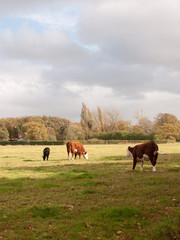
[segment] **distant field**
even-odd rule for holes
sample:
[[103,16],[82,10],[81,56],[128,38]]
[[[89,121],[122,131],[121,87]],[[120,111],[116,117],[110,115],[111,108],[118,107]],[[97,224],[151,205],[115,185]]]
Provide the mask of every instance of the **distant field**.
[[132,160],[126,157],[127,144],[115,145],[84,145],[89,154],[89,160],[84,159],[72,161],[67,160],[66,146],[50,146],[51,151],[49,161],[42,161],[42,153],[44,146],[0,146],[0,239],[23,240],[44,240],[48,239],[57,240],[61,240],[65,239],[72,240],[118,239],[139,240],[175,240],[180,239],[180,164],[180,143],[173,144],[159,144],[159,150],[162,152],[167,152],[171,154],[171,158],[169,161],[166,156],[159,156],[156,168],[157,172],[153,173],[151,163],[145,162],[144,166],[144,171],[140,172],[138,163],[135,172],[132,172]]

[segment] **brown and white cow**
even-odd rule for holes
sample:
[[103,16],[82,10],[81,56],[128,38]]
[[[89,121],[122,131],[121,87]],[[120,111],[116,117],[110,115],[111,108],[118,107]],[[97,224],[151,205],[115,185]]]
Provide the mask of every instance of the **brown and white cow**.
[[77,155],[79,155],[79,159],[81,159],[82,154],[84,158],[87,159],[88,159],[88,154],[85,150],[83,144],[79,142],[67,142],[66,146],[67,146],[68,159],[70,160],[70,157],[69,155],[71,152],[72,156],[72,160],[74,160],[74,156],[76,160]]
[[138,161],[139,162],[141,163],[140,168],[142,171],[143,169],[143,161],[146,160],[150,160],[153,167],[152,171],[155,172],[156,170],[156,163],[158,156],[158,145],[154,142],[146,142],[148,143],[139,144],[133,147],[131,147],[129,146],[127,150],[127,156],[132,156],[133,158],[133,171]]

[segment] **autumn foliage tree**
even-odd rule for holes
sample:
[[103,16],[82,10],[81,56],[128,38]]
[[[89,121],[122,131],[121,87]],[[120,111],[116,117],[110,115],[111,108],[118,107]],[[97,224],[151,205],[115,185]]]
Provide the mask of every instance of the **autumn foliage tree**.
[[60,140],[67,141],[72,140],[79,141],[92,138],[108,140],[153,140],[162,142],[175,141],[180,141],[180,122],[174,114],[164,113],[159,113],[153,122],[149,120],[142,110],[136,112],[135,117],[137,121],[134,125],[129,121],[125,121],[122,119],[118,110],[110,109],[103,110],[98,106],[96,110],[90,111],[86,104],[82,102],[81,119],[80,123],[74,123],[64,118],[47,116],[28,116],[16,118],[0,118],[0,140],[7,140],[19,137],[19,133],[24,133],[24,140],[45,140],[56,141]]
[[[14,138],[18,138],[19,133],[22,132],[26,131],[25,136],[26,134],[25,138],[31,136],[30,138],[38,140],[43,140],[41,139],[54,141],[64,139],[66,138],[66,131],[62,132],[63,127],[65,126],[69,127],[70,121],[66,119],[58,117],[44,116],[43,117],[39,116],[24,116],[26,117],[10,118],[4,118],[0,119],[0,129],[1,129],[7,133],[8,137],[8,139]],[[42,129],[42,132],[39,132],[39,136],[38,133],[37,128]],[[34,122],[35,127],[34,131],[33,128],[31,123]],[[32,131],[36,132],[36,134],[34,133],[33,135]],[[40,127],[37,127],[35,123],[38,123],[36,124]],[[31,128],[31,130],[27,130],[30,129]],[[32,134],[29,133],[31,132]]]
[[70,141],[74,140],[73,141],[83,140],[84,138],[83,130],[80,123],[70,123],[67,130],[66,139],[67,141],[72,140]]
[[176,139],[180,139],[180,123],[173,124],[169,123],[164,123],[163,125],[158,128],[157,127],[155,131],[156,135],[156,138],[159,139],[163,142],[165,142],[169,140],[176,141]]
[[172,115],[174,114],[164,113],[160,113],[155,117],[154,126],[157,127],[162,126],[166,123],[167,124],[171,123],[169,124],[175,124],[179,121],[176,116]]
[[9,135],[8,132],[2,129],[0,129],[0,140],[3,141],[7,141],[9,139]]
[[159,113],[156,118],[154,124],[154,130],[156,135],[156,139],[158,139],[162,141],[167,141],[169,140],[176,141],[176,139],[180,139],[180,121],[174,115],[166,113]]
[[22,127],[23,131],[25,135],[25,139],[30,140],[47,140],[48,136],[47,129],[42,123],[32,121],[32,122],[25,123]]

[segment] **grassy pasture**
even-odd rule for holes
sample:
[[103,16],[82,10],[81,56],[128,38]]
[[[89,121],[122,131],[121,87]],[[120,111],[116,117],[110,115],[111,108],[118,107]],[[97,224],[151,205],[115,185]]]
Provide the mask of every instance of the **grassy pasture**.
[[42,161],[42,151],[45,146],[0,146],[0,239],[23,240],[45,240],[49,239],[58,240],[66,239],[71,240],[119,239],[138,240],[174,240],[180,239],[180,212],[179,208],[180,198],[180,144],[159,144],[160,151],[171,153],[171,158],[169,161],[166,156],[159,156],[157,166],[157,172],[153,173],[151,163],[145,162],[144,167],[144,171],[140,172],[138,163],[135,171],[132,173],[132,161],[126,157],[126,150],[128,145],[124,144],[120,145],[88,145],[84,147],[89,152],[89,160],[84,159],[72,161],[67,161],[67,155],[65,146],[50,146],[51,150],[49,161]]

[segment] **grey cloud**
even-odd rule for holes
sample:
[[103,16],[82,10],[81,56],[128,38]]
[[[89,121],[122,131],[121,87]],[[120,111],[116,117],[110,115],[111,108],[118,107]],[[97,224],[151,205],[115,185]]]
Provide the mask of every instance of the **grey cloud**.
[[144,93],[154,91],[169,91],[176,94],[180,94],[180,82],[178,81],[176,76],[174,80],[172,78],[169,69],[148,65],[128,65],[112,63],[104,63],[96,61],[92,64],[93,63],[86,62],[81,64],[81,68],[80,66],[75,64],[69,68],[67,67],[64,69],[55,67],[50,70],[45,70],[44,74],[44,78],[46,81],[59,82],[63,87],[63,83],[71,83],[75,82],[77,84],[91,86],[96,85],[109,87],[113,89],[115,94],[119,94],[125,98],[130,99],[142,98],[145,97]]
[[2,32],[0,35],[0,51],[2,56],[6,58],[16,59],[29,61],[42,62],[52,64],[68,64],[68,62],[72,62],[78,59],[83,58],[84,53],[83,49],[73,42],[65,35],[57,31],[53,31],[47,32],[40,34],[34,31],[26,29],[22,29],[17,35],[14,35],[9,31]]
[[[171,108],[175,112],[173,105],[173,98],[177,104],[180,93],[180,71],[179,67],[180,61],[180,21],[179,14],[180,4],[178,0],[168,0],[146,1],[142,0],[82,1],[35,0],[31,1],[7,0],[1,2],[0,17],[9,16],[31,19],[33,12],[41,19],[36,21],[44,27],[43,20],[46,15],[44,14],[48,9],[50,17],[68,7],[77,9],[75,21],[67,31],[54,27],[56,23],[47,22],[49,26],[40,32],[36,29],[30,29],[22,24],[16,32],[7,29],[0,32],[0,81],[5,79],[11,83],[14,89],[18,86],[16,93],[9,98],[3,98],[8,103],[5,112],[10,112],[9,104],[14,104],[19,113],[47,114],[57,115],[61,112],[69,118],[78,119],[82,101],[87,100],[87,105],[92,107],[100,104],[103,108],[119,108],[125,115],[130,116],[126,109],[143,107],[153,110],[151,95],[157,92],[161,95],[161,99],[153,98],[157,101],[156,112],[160,112],[163,103],[163,112]],[[75,85],[80,91],[73,91],[66,86]],[[97,90],[99,88],[106,93],[98,95]],[[165,99],[164,94],[172,101],[164,103]],[[10,86],[6,83],[2,87]],[[83,90],[87,94],[81,94]],[[56,17],[50,20],[55,21]]]
[[107,0],[92,0],[89,2],[90,1],[79,0],[73,1],[75,0],[33,0],[29,1],[19,0],[1,0],[1,2],[0,15],[3,16],[13,15],[13,16],[17,15],[22,16],[20,15],[34,12],[41,12],[42,9],[48,10],[49,12],[54,11],[52,12],[57,12],[64,8],[65,8],[69,5],[71,5],[73,7],[77,6],[77,5],[81,7],[82,6],[86,5],[95,6],[102,3],[103,2]]
[[83,42],[88,44],[97,43],[103,46],[103,50],[113,54],[116,59],[117,55],[125,62],[153,63],[167,65],[178,64],[180,60],[180,47],[179,43],[180,39],[179,22],[179,15],[180,5],[178,0],[175,0],[172,5],[169,0],[165,1],[147,1],[145,2],[140,0],[138,1],[129,1],[123,2],[121,1],[117,2],[113,1],[110,3],[106,2],[95,9],[84,11],[82,16],[82,20],[79,24],[79,36]]

